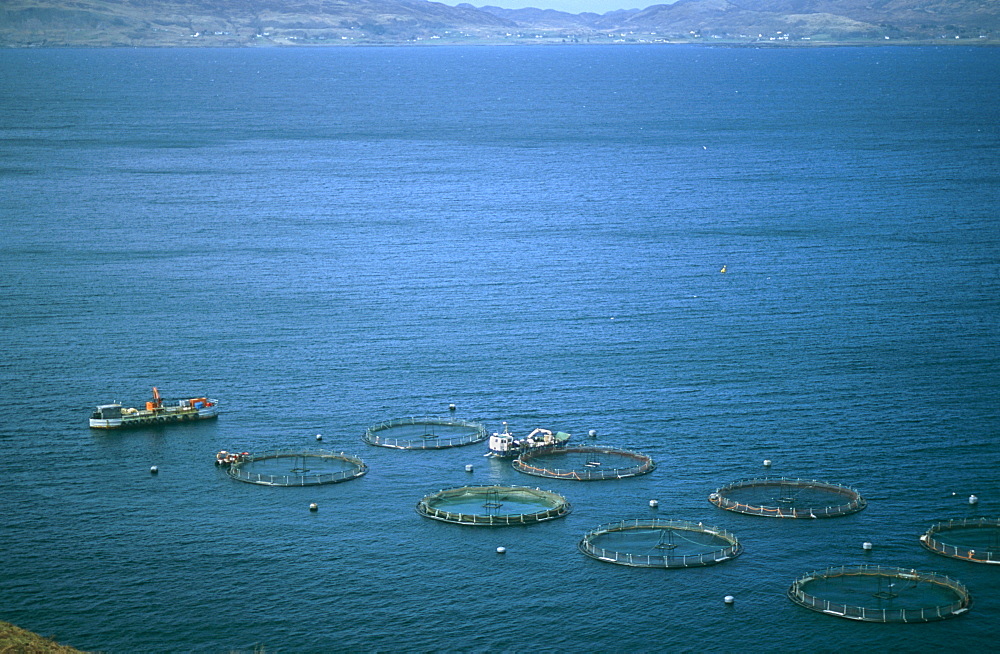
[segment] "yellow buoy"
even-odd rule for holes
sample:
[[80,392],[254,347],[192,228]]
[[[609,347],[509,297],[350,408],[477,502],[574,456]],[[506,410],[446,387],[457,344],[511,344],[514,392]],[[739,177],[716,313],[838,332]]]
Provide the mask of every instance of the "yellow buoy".
[[726,270],[726,265],[723,265],[723,266],[720,271],[720,273],[726,273],[727,269]]

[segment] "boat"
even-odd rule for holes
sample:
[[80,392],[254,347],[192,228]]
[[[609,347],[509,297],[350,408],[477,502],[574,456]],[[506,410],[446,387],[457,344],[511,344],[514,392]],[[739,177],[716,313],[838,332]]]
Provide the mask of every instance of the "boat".
[[572,436],[566,432],[553,432],[547,429],[537,428],[521,439],[510,433],[506,422],[503,422],[504,427],[502,432],[494,432],[490,437],[488,443],[489,451],[486,456],[502,458],[515,458],[525,452],[559,448],[565,446]]
[[216,454],[215,466],[231,466],[236,463],[240,463],[246,461],[250,456],[249,452],[236,453],[223,450]]
[[97,406],[90,418],[89,427],[97,429],[113,429],[160,425],[209,419],[218,417],[217,401],[203,397],[184,399],[173,402],[165,402],[157,388],[153,387],[153,400],[145,402],[145,408],[128,408],[119,403],[106,404]]

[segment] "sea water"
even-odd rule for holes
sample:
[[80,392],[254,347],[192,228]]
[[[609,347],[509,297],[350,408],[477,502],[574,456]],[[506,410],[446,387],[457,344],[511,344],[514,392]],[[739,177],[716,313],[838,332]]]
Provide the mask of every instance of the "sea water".
[[[921,548],[917,537],[940,519],[1000,515],[998,427],[1000,134],[1000,50],[959,47],[757,49],[577,46],[294,49],[0,50],[0,447],[0,618],[83,649],[113,652],[226,651],[974,651],[989,647],[1000,619],[1000,569],[940,557]],[[389,451],[360,441],[367,425],[407,415],[453,416],[524,434],[538,426],[570,432],[574,441],[636,449],[655,458],[657,470],[640,478],[586,483],[525,477],[478,445],[437,451]],[[797,576],[829,566],[861,562],[940,572],[966,583],[975,600],[971,611],[955,619],[926,625],[856,623],[802,609],[784,595]],[[591,560],[576,549],[581,535],[603,522],[649,516],[709,523],[736,533],[746,552],[718,566],[680,570],[636,569]],[[762,474],[817,479],[857,487],[870,503],[860,514],[825,520],[771,520],[721,511],[706,496],[729,481]],[[537,487],[563,494],[574,508],[567,518],[516,528],[464,527],[425,519],[413,510],[419,499],[446,487],[491,483]],[[212,464],[217,451],[330,450],[360,455],[371,469],[362,479],[321,487],[269,488],[233,481]],[[166,397],[217,397],[218,421],[121,432],[87,429],[95,404],[146,402],[155,384]]]

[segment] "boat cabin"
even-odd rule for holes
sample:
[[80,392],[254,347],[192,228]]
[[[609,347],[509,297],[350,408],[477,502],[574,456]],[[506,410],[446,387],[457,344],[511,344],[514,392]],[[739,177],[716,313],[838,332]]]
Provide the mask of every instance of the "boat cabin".
[[122,419],[122,404],[110,404],[97,406],[90,419],[104,420],[115,419]]

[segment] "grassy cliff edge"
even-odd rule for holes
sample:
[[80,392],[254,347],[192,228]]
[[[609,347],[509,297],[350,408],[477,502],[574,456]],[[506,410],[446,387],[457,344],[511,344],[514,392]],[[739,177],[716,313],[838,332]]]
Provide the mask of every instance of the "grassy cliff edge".
[[44,637],[16,626],[12,624],[0,621],[0,654],[69,654],[82,652],[72,647],[62,645],[49,638]]

